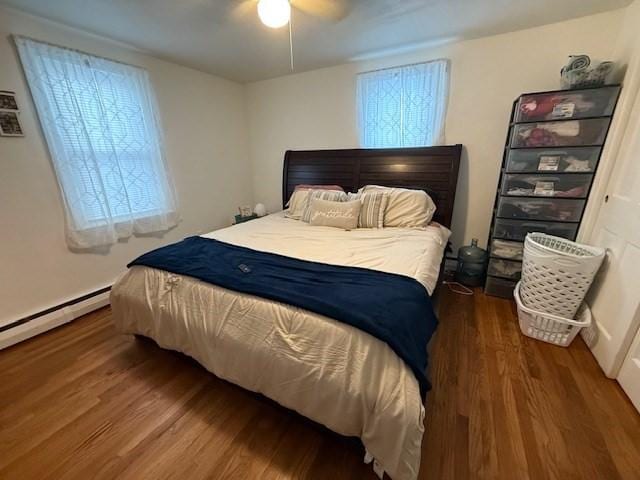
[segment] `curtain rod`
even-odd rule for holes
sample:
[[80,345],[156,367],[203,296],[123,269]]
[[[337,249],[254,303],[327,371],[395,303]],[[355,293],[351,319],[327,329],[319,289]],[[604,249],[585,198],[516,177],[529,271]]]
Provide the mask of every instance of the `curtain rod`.
[[27,40],[46,45],[53,47],[58,48],[88,56],[93,57],[112,62],[139,69],[147,71],[146,69],[137,65],[132,64],[125,62],[102,56],[74,48],[60,45],[38,39],[28,36],[15,34],[10,35],[13,37],[15,43],[17,39],[22,39]]
[[387,67],[376,69],[360,72],[357,74],[359,75],[378,72],[382,71],[398,69],[399,68],[409,67],[444,61],[448,67],[449,63],[449,59],[445,58],[439,58],[437,59],[431,60],[411,63],[397,66]]

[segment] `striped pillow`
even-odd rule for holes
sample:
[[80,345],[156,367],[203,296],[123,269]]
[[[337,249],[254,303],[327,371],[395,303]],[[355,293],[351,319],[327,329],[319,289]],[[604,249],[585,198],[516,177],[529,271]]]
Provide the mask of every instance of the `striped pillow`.
[[[313,190],[331,190],[341,192],[345,191],[341,188],[343,187],[327,185],[328,186],[320,185],[315,186],[297,185],[292,195],[286,205],[289,208],[284,212],[284,217],[300,220],[303,214],[307,204],[309,193]],[[316,188],[309,188],[314,187]]]
[[389,193],[389,198],[385,212],[384,219],[384,227],[391,227],[418,228],[423,228],[427,226],[431,220],[436,210],[435,204],[426,192],[422,190],[388,187],[373,185],[367,185],[359,190],[358,193],[385,192]]
[[323,190],[313,190],[309,192],[307,198],[307,202],[303,213],[301,219],[303,221],[309,223],[311,214],[311,204],[313,199],[318,199],[338,202],[342,202],[346,200],[347,196],[343,191]]
[[358,228],[383,228],[384,224],[384,217],[385,209],[387,205],[389,196],[387,192],[379,191],[375,191],[373,192],[366,192],[354,194],[349,194],[349,200],[359,199],[362,203],[358,223]]

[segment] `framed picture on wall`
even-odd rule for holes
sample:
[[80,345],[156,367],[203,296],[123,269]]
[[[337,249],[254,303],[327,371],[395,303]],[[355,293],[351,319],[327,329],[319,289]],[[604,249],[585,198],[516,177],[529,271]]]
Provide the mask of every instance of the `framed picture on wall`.
[[19,137],[24,136],[19,120],[18,111],[0,110],[0,136]]
[[0,90],[0,136],[11,136],[13,137],[24,136],[19,120],[19,110],[17,101],[15,96],[15,92]]
[[15,94],[14,92],[0,90],[0,110],[6,110],[17,111],[19,110]]

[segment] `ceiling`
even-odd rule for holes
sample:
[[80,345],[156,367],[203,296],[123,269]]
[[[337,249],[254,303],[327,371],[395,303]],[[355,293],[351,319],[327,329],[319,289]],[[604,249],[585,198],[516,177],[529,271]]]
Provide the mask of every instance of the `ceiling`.
[[[290,74],[288,35],[287,27],[275,30],[263,26],[258,20],[255,5],[238,15],[238,6],[243,0],[0,0],[1,4],[129,44],[161,58],[241,82],[247,82]],[[402,50],[448,39],[468,39],[532,27],[624,7],[632,0],[345,0],[350,6],[350,13],[340,21],[330,21],[312,17],[294,9],[293,14],[295,61],[295,71],[299,72],[343,63],[370,55]]]

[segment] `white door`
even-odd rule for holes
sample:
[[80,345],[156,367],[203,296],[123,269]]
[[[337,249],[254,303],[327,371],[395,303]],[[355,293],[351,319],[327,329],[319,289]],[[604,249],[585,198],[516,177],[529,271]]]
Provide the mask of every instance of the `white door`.
[[[639,307],[640,303],[640,95],[634,95],[632,112],[621,140],[603,206],[600,211],[589,243],[607,248],[607,259],[589,294],[588,301],[591,306],[597,332],[597,338],[591,350],[607,375],[613,378],[617,378],[636,406],[640,405],[640,345],[636,335],[640,321]],[[635,337],[634,352],[627,354]]]
[[628,353],[624,361],[618,376],[618,380],[632,401],[636,408],[640,411],[640,330],[636,335],[636,336]]
[[640,409],[640,334],[638,330],[640,320],[640,79],[640,1],[636,1],[626,10],[623,25],[612,56],[618,64],[627,66],[622,93],[605,149],[592,194],[593,198],[586,215],[580,235],[580,240],[606,247],[609,252],[605,264],[588,296],[588,300],[593,310],[594,328],[586,334],[595,333],[595,343],[589,342],[594,355],[607,375],[618,380],[636,406]]

